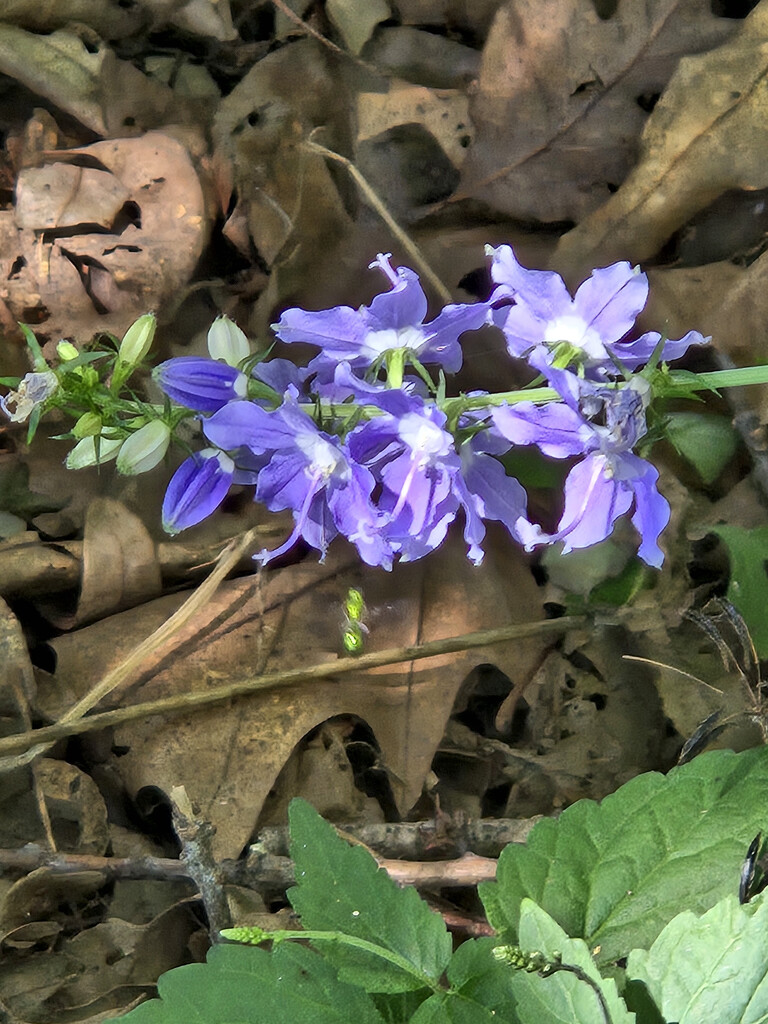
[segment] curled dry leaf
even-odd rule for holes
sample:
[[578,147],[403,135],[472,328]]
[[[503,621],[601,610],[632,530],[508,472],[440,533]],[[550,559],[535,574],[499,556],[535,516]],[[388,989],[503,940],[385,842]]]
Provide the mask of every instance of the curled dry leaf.
[[768,93],[765,86],[768,31],[768,8],[761,4],[741,24],[735,37],[708,54],[683,58],[649,119],[640,142],[640,161],[615,195],[562,240],[555,255],[555,264],[565,271],[590,269],[595,259],[603,266],[617,259],[643,260],[657,253],[667,239],[692,216],[728,189],[760,189],[768,186],[768,164],[764,158],[768,137]]
[[[195,714],[126,723],[115,731],[115,742],[126,751],[113,764],[131,794],[148,785],[166,790],[182,782],[203,817],[217,826],[216,856],[237,856],[249,838],[267,794],[295,746],[311,730],[335,715],[352,715],[367,723],[374,733],[401,809],[408,809],[418,797],[463,680],[475,665],[492,661],[516,680],[529,676],[548,640],[534,639],[345,675],[340,681],[323,680],[255,693],[228,706],[213,706]],[[132,702],[183,693],[286,669],[307,667],[342,655],[343,602],[349,587],[362,585],[369,612],[368,650],[376,651],[537,618],[538,594],[522,555],[497,552],[480,568],[469,566],[463,550],[448,544],[428,561],[402,566],[394,572],[362,571],[329,558],[325,566],[299,565],[264,576],[261,588],[253,577],[223,585],[203,612],[191,620],[170,650],[158,651],[144,668],[145,684],[130,690]],[[167,597],[50,642],[57,656],[57,674],[46,683],[42,703],[51,712],[65,690],[78,697],[165,619],[180,597]]]
[[[201,185],[186,149],[175,140],[157,131],[140,138],[110,140],[57,154],[58,160],[45,166],[22,169],[17,182],[17,210],[0,213],[0,296],[17,320],[32,320],[40,332],[52,336],[90,337],[98,331],[111,331],[119,336],[135,318],[136,309],[161,308],[177,297],[194,270],[207,236],[208,224]],[[104,231],[87,231],[92,224],[108,228]]]
[[161,573],[154,543],[142,521],[121,503],[111,498],[98,497],[89,504],[85,520],[80,593],[75,611],[62,612],[49,603],[44,608],[45,616],[61,628],[71,629],[158,596],[161,591]]
[[643,4],[619,4],[612,16],[602,21],[592,0],[511,0],[500,9],[489,33],[471,109],[477,135],[464,168],[462,192],[520,219],[545,221],[579,220],[609,199],[635,162],[636,139],[642,129],[648,107],[665,86],[682,55],[712,48],[735,31],[738,23],[712,15],[710,0],[651,0]]
[[19,707],[19,700],[33,701],[35,694],[35,682],[34,673],[20,623],[6,603],[0,598],[0,663],[2,667],[3,688],[0,692],[0,715],[7,720],[20,717],[25,709]]

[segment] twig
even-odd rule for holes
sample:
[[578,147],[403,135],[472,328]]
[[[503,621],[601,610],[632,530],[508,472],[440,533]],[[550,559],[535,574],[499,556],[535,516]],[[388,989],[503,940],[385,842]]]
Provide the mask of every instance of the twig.
[[[541,816],[518,819],[487,819],[467,820],[465,814],[455,814],[418,822],[399,822],[364,824],[338,824],[338,829],[360,841],[376,854],[401,860],[452,859],[468,851],[486,857],[497,857],[505,846],[511,843],[523,843]],[[262,827],[248,854],[288,856],[290,840],[288,825]]]
[[[586,624],[587,616],[566,616],[562,618],[533,623],[511,625],[429,642],[424,644],[373,652],[354,658],[325,662],[318,665],[264,675],[206,690],[140,703],[74,720],[71,712],[56,724],[0,738],[0,756],[26,751],[22,762],[8,758],[0,759],[0,773],[33,758],[39,748],[33,745],[50,744],[63,737],[85,733],[156,714],[184,714],[266,689],[299,684],[314,679],[326,679],[381,666],[406,662],[517,640],[536,635],[559,634]],[[148,643],[185,609],[185,605],[141,647],[151,650],[157,645]],[[103,682],[97,689],[103,690]]]
[[422,275],[430,284],[444,303],[450,303],[452,299],[451,293],[433,270],[416,244],[393,218],[382,200],[357,168],[355,164],[343,156],[313,141],[310,136],[303,144],[304,148],[340,163],[345,167],[366,199],[386,224],[392,233],[409,255],[420,271]]
[[209,933],[213,942],[219,941],[220,931],[233,925],[224,889],[224,879],[212,851],[212,841],[216,830],[209,822],[196,817],[184,786],[172,787],[169,795],[171,804],[174,828],[182,847],[181,858],[197,887],[208,918]]
[[[48,852],[36,847],[27,846],[18,850],[0,849],[0,875],[24,874],[43,867],[57,874],[70,874],[82,871],[100,871],[115,879],[149,879],[175,881],[188,879],[200,887],[200,877],[193,877],[194,867],[188,862],[165,858],[116,858]],[[378,863],[398,884],[429,888],[467,887],[495,878],[496,859],[468,855],[449,861],[413,862],[376,857]],[[295,880],[291,858],[264,854],[257,859],[250,857],[248,864],[229,860],[214,866],[220,882],[260,890],[283,889],[293,884]]]
[[332,52],[350,60],[366,70],[381,76],[382,72],[372,64],[353,54],[334,43],[298,15],[282,0],[272,0],[273,5],[290,20]]

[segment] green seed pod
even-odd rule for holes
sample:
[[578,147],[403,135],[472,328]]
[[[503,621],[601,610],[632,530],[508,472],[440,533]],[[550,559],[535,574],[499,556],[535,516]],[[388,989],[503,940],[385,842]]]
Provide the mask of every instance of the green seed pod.
[[103,424],[101,416],[94,412],[87,412],[78,419],[73,428],[72,432],[75,438],[80,439],[87,437],[93,437],[100,434],[102,429]]

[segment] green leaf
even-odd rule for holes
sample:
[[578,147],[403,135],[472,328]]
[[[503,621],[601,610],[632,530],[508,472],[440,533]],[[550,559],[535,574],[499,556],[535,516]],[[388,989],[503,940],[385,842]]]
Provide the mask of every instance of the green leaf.
[[567,970],[560,970],[545,977],[508,968],[512,974],[512,994],[518,1021],[523,1024],[600,1024],[605,1020],[594,985],[600,990],[609,1012],[611,1024],[633,1024],[635,1017],[627,1009],[617,990],[615,980],[602,977],[584,941],[567,937],[558,924],[538,906],[530,900],[524,900],[520,912],[520,947],[526,951],[538,951],[549,957],[561,959],[563,965],[578,968],[592,980],[593,986]]
[[251,947],[218,944],[209,951],[207,963],[187,965],[165,973],[158,981],[159,998],[147,1001],[119,1019],[130,1024],[351,1024],[384,1024],[369,996],[360,989],[339,981],[333,968],[313,951],[292,943],[284,943],[271,953]]
[[582,800],[565,810],[558,820],[546,819],[535,825],[525,846],[508,845],[500,856],[496,881],[478,887],[490,921],[506,942],[517,944],[521,900],[530,896],[572,936],[584,938],[600,963],[609,963],[636,948],[648,948],[682,905],[700,913],[738,889],[741,865],[750,842],[768,823],[765,795],[768,788],[768,747],[761,747],[738,754],[725,750],[710,751],[665,776],[653,772],[636,777],[600,803]]
[[734,526],[713,526],[710,532],[719,537],[727,548],[730,562],[730,577],[726,597],[742,615],[760,659],[768,657],[768,618],[765,614],[765,609],[768,604],[768,575],[765,564],[768,557],[768,527],[760,527],[750,530]]
[[305,800],[294,799],[290,806],[291,855],[294,861],[297,886],[289,890],[288,897],[301,918],[304,929],[341,932],[372,942],[400,956],[410,966],[410,972],[363,951],[323,944],[323,954],[339,966],[341,977],[374,991],[397,992],[437,985],[451,955],[451,939],[440,916],[429,909],[413,887],[400,889],[361,846],[348,846]]
[[670,414],[666,426],[666,432],[671,442],[684,458],[694,466],[704,483],[709,484],[713,483],[732,459],[738,447],[738,437],[731,423],[721,416],[696,412],[679,412]]
[[430,1024],[434,1022],[450,1021],[459,1024],[491,1024],[519,1024],[512,996],[512,982],[515,974],[510,968],[494,959],[492,951],[498,943],[496,939],[466,940],[455,952],[448,967],[447,975],[453,991],[431,996],[413,1017],[412,1024]]
[[768,901],[764,895],[748,906],[740,906],[736,896],[729,896],[700,917],[689,911],[679,914],[665,927],[649,951],[633,950],[628,959],[627,976],[630,984],[644,983],[666,1020],[685,1022],[711,1021],[720,1024],[742,1024],[768,1020]]

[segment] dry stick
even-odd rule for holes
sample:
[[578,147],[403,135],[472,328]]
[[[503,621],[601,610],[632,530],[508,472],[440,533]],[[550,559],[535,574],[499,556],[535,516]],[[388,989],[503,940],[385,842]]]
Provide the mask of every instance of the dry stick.
[[294,12],[283,0],[272,0],[273,5],[295,24],[335,54],[347,58],[361,67],[378,75],[382,75],[381,70],[368,62],[346,50],[334,43]]
[[208,918],[209,931],[214,942],[218,940],[221,931],[232,926],[232,920],[224,889],[222,872],[214,857],[212,844],[215,830],[211,823],[197,818],[184,786],[173,786],[169,794],[171,803],[174,829],[181,844],[181,858],[196,885]]
[[428,263],[421,251],[415,243],[392,217],[384,203],[358,169],[354,163],[341,155],[313,141],[311,137],[303,143],[304,148],[340,163],[344,165],[366,199],[384,221],[392,233],[409,255],[420,271],[423,277],[428,281],[444,303],[452,303],[452,297],[450,292]]
[[[119,879],[190,880],[199,885],[190,865],[181,860],[149,857],[133,858],[120,858],[48,852],[28,846],[17,850],[0,850],[0,875],[26,873],[42,867],[56,874],[69,874],[84,871],[102,871]],[[426,862],[397,860],[373,856],[377,863],[399,884],[426,888],[463,887],[494,879],[497,865],[496,859],[468,854],[452,860]],[[257,889],[285,888],[295,882],[292,860],[288,857],[265,854],[258,859],[257,865],[244,865],[237,861],[225,861],[215,866],[222,882]]]
[[[5,755],[27,750],[35,744],[49,744],[64,737],[97,730],[155,714],[186,713],[266,689],[299,684],[314,679],[326,679],[381,666],[413,661],[540,635],[559,634],[586,624],[589,619],[582,615],[525,624],[519,624],[480,631],[408,647],[392,648],[347,659],[330,661],[313,666],[273,673],[207,690],[136,704],[73,721],[70,713],[60,722],[23,733],[0,738],[0,754]],[[7,770],[5,762],[0,760],[0,770]],[[103,690],[103,684],[96,689]]]
[[[79,734],[78,721],[101,700],[128,679],[150,653],[154,651],[177,631],[206,603],[246,550],[254,544],[258,531],[253,529],[248,531],[238,540],[231,542],[220,555],[215,569],[174,614],[131,652],[127,659],[110,672],[87,694],[64,714],[55,728],[65,729],[59,736]],[[26,751],[20,757],[0,760],[0,773],[28,763],[47,750],[58,736],[44,737],[45,729],[37,729],[18,735],[30,737],[37,745],[30,747],[29,741],[11,748],[15,751],[20,749]]]

